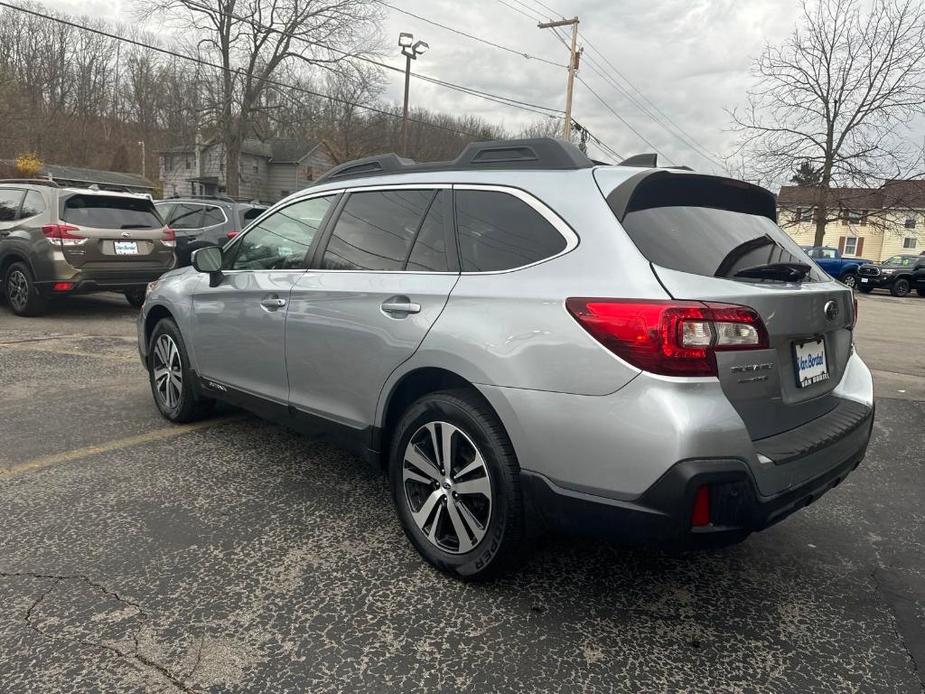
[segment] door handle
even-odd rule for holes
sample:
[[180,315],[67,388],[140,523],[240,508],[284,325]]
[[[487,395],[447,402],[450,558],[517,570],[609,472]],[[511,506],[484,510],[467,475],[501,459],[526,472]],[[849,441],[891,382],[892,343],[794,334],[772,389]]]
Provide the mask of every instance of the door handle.
[[261,300],[260,304],[265,310],[274,311],[286,306],[287,300],[273,296]]
[[406,297],[397,297],[383,302],[380,309],[387,314],[413,314],[418,313],[422,310],[420,304],[412,302]]

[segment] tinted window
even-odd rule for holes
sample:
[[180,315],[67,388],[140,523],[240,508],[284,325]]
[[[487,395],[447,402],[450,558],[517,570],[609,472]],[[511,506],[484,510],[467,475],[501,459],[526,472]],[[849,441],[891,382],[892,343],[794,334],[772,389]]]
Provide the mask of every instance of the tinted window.
[[112,229],[151,229],[163,226],[152,202],[146,199],[95,195],[73,195],[66,200],[62,216],[64,221],[82,226]]
[[307,200],[288,206],[271,215],[252,228],[235,243],[229,256],[230,262],[228,269],[243,269],[256,270],[298,268],[303,267],[306,255],[317,232],[332,202],[333,196]]
[[38,191],[30,190],[26,194],[22,207],[21,218],[29,218],[40,214],[47,209],[43,196]]
[[203,205],[189,204],[180,203],[175,206],[171,212],[166,224],[177,230],[185,230],[202,228]]
[[438,194],[428,211],[420,230],[414,243],[406,269],[410,271],[448,271],[446,248],[444,198]]
[[13,221],[17,219],[20,205],[23,195],[23,191],[12,189],[0,189],[0,221]]
[[202,225],[204,227],[213,226],[223,224],[226,220],[225,216],[221,208],[214,206],[204,206]]
[[463,271],[494,271],[510,269],[530,264],[554,256],[566,248],[566,240],[542,215],[518,198],[502,192],[461,190],[456,192],[456,219],[460,258]]
[[428,205],[435,194],[433,190],[394,190],[351,194],[335,226],[322,261],[322,269],[376,270],[384,271],[403,269],[423,216]]

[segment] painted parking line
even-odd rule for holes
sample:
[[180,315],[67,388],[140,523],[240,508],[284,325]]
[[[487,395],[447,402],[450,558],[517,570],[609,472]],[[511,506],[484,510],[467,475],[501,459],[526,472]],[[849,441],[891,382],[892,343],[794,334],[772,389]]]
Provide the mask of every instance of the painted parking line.
[[235,415],[221,418],[186,424],[174,425],[157,429],[140,434],[41,457],[0,469],[0,478],[71,462],[87,457],[126,448],[176,437],[181,435],[247,419],[247,415]]

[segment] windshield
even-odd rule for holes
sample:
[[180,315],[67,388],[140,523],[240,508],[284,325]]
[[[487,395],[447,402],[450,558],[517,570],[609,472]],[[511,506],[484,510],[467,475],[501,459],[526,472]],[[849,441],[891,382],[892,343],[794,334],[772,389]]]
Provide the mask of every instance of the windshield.
[[907,256],[895,255],[882,262],[885,265],[891,265],[895,266],[908,267],[913,265],[917,259],[915,256]]

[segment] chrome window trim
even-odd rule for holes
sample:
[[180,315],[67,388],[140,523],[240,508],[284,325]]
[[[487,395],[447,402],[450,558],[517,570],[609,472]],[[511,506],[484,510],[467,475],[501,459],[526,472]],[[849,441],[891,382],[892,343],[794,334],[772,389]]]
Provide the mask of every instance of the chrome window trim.
[[488,271],[461,271],[462,275],[471,276],[504,274],[530,268],[560,257],[574,250],[580,244],[580,238],[568,224],[543,202],[528,192],[512,186],[487,184],[453,184],[453,190],[473,190],[478,191],[501,192],[517,198],[532,208],[554,227],[566,241],[566,247],[558,253],[528,264],[502,270]]

